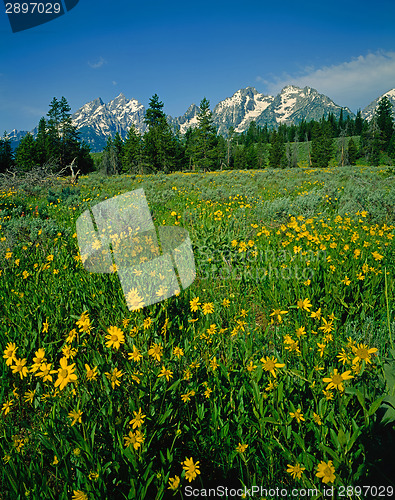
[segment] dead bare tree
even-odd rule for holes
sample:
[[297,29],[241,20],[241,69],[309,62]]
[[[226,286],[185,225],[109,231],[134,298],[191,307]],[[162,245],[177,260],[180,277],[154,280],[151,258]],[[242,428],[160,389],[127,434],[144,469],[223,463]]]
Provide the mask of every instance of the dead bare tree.
[[80,170],[79,168],[77,172],[74,171],[75,166],[75,162],[77,158],[76,156],[72,161],[71,164],[67,165],[62,169],[59,171],[57,175],[60,176],[70,169],[71,174],[70,181],[71,185],[76,185],[78,182],[78,178],[80,174]]
[[56,159],[52,158],[42,166],[33,168],[33,169],[27,172],[19,172],[16,170],[8,170],[4,173],[0,173],[0,189],[6,190],[13,189],[24,189],[25,191],[29,191],[38,186],[52,185],[56,183],[58,178],[59,173],[55,173],[58,167]]
[[71,183],[72,185],[76,185],[78,182],[78,177],[80,173],[80,172],[79,168],[78,170],[75,174],[74,171],[74,165],[76,158],[77,157],[75,157],[70,165],[68,165],[71,171]]

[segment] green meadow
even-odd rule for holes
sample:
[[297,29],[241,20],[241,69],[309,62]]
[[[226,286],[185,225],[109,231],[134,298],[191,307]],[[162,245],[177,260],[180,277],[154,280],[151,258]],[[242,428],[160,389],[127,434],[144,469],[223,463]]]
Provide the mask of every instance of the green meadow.
[[[192,489],[200,499],[219,486],[229,489],[221,498],[242,498],[246,488],[260,487],[254,498],[275,499],[274,488],[282,488],[282,498],[291,498],[292,488],[311,492],[308,498],[336,498],[325,493],[332,487],[346,498],[359,499],[393,495],[395,452],[395,345],[394,296],[395,168],[358,165],[354,167],[305,168],[194,173],[103,176],[96,172],[81,178],[75,187],[63,179],[34,186],[21,183],[0,191],[0,499],[148,499],[187,498]],[[116,272],[110,274],[88,273],[84,268],[76,234],[76,221],[83,211],[106,199],[143,187],[155,224],[187,228],[192,242],[196,267],[196,280],[176,296],[130,312]]]

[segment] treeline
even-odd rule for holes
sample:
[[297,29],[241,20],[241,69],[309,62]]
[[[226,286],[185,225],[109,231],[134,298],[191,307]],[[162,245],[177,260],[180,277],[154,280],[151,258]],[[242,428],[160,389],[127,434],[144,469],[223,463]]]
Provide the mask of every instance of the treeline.
[[50,104],[49,111],[46,118],[42,117],[39,123],[36,138],[29,133],[24,136],[16,149],[12,152],[11,141],[6,132],[0,140],[0,173],[15,170],[21,172],[26,172],[38,167],[45,165],[54,172],[62,170],[76,158],[76,163],[81,173],[87,173],[93,170],[94,164],[90,154],[90,148],[86,143],[81,143],[76,127],[72,125],[71,114],[71,109],[64,96],[59,100],[54,97]]
[[[361,158],[373,165],[378,165],[382,162],[391,164],[395,159],[395,131],[391,102],[385,96],[380,102],[373,118],[369,121],[363,120],[359,110],[354,120],[348,116],[344,119],[342,110],[338,119],[332,113],[318,121],[302,122],[296,125],[279,124],[277,128],[258,126],[253,120],[245,132],[239,134],[231,126],[226,137],[218,135],[214,124],[209,102],[205,97],[201,102],[196,127],[188,129],[184,135],[170,126],[163,110],[163,105],[156,93],[151,99],[145,117],[147,130],[143,135],[132,125],[124,140],[118,132],[114,138],[109,137],[104,151],[95,167],[110,175],[124,173],[140,174],[186,170],[203,171],[230,169],[290,168],[301,164],[301,150],[305,155],[303,163],[313,167],[326,168],[333,159],[339,166],[352,165]],[[48,163],[54,164],[56,169],[61,170],[75,158],[81,173],[87,173],[94,168],[89,146],[80,142],[76,128],[72,125],[70,111],[66,100],[63,96],[59,102],[55,97],[51,103],[47,119],[41,118],[36,139],[29,133],[23,139],[14,153],[11,148],[9,138],[5,135],[0,141],[0,173],[13,168],[23,171]]]
[[149,130],[144,134],[140,134],[133,126],[129,131],[124,141],[117,132],[115,138],[109,138],[99,166],[108,174],[125,173],[135,173],[139,174],[183,170],[256,169],[268,167],[275,168],[286,168],[297,167],[300,160],[300,143],[307,143],[307,164],[312,167],[325,168],[334,157],[339,166],[354,165],[360,157],[376,166],[382,161],[388,162],[395,159],[395,137],[391,103],[386,97],[381,100],[372,121],[363,120],[359,110],[354,120],[348,116],[344,119],[342,110],[338,119],[332,113],[318,121],[302,122],[296,125],[281,124],[276,128],[269,129],[267,125],[261,127],[253,121],[245,132],[239,134],[231,127],[226,138],[217,134],[208,100],[204,98],[201,102],[196,127],[188,129],[183,137],[178,131],[172,130],[163,111],[163,104],[155,93],[150,101],[145,120]]
[[209,101],[205,98],[200,102],[200,112],[197,118],[198,124],[197,128],[189,129],[183,137],[179,131],[174,131],[168,122],[163,109],[163,104],[156,93],[151,99],[145,117],[145,123],[148,127],[146,132],[142,136],[132,125],[124,141],[118,132],[114,138],[109,137],[99,166],[108,174],[127,173],[146,173],[167,172],[187,169],[208,171],[226,167],[224,153],[226,149],[226,140],[221,136],[217,135],[209,105]]

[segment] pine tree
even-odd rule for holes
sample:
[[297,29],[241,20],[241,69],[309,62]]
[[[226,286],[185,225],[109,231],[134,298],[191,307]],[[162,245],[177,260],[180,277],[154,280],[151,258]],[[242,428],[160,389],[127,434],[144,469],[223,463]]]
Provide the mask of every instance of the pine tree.
[[383,150],[387,152],[392,135],[394,131],[394,123],[392,115],[392,105],[388,97],[384,96],[380,101],[377,108],[376,114],[377,120],[377,124],[379,128],[381,133],[382,145]]
[[266,167],[266,152],[267,148],[265,143],[264,142],[263,143],[261,137],[257,145],[257,151],[258,163],[257,168],[261,169]]
[[347,149],[348,155],[348,163],[351,165],[355,165],[356,163],[357,156],[358,150],[357,152],[357,147],[352,137],[349,140]]
[[369,124],[367,136],[367,155],[369,160],[373,166],[378,166],[380,163],[380,153],[382,146],[383,142],[382,135],[380,128],[377,121],[377,116],[375,115],[372,119]]
[[250,169],[254,169],[258,168],[258,156],[256,148],[254,143],[252,143],[248,146],[245,146],[246,160],[246,164],[244,168]]
[[149,103],[149,107],[146,112],[145,119],[145,123],[150,128],[161,127],[165,127],[166,123],[166,117],[163,111],[163,106],[164,106],[163,102],[159,101],[159,98],[157,94],[154,94]]
[[32,134],[28,133],[23,137],[18,146],[15,152],[15,163],[18,170],[23,171],[29,171],[35,167],[38,164],[36,152],[36,146],[35,141]]
[[292,153],[291,167],[293,168],[297,168],[298,166],[298,135],[295,128],[294,135],[294,140],[293,144]]
[[75,126],[73,126],[70,112],[71,109],[67,101],[63,95],[58,105],[59,109],[59,123],[58,128],[61,145],[61,155],[60,164],[62,168],[71,163],[73,159],[79,154],[79,137]]
[[200,110],[197,116],[198,126],[196,129],[196,137],[195,160],[197,165],[205,171],[210,170],[217,167],[219,163],[218,141],[217,136],[216,129],[213,123],[213,117],[210,108],[210,102],[204,97],[199,106]]
[[245,139],[245,144],[247,147],[251,145],[252,144],[257,142],[258,138],[259,131],[255,121],[252,121],[248,127]]
[[120,132],[116,132],[113,142],[113,147],[115,152],[117,168],[117,174],[120,174],[122,170],[122,163],[123,153],[124,143],[119,133]]
[[90,146],[84,142],[79,145],[79,149],[77,153],[76,159],[76,164],[83,175],[84,174],[88,173],[94,170],[94,161],[91,155]]
[[228,130],[227,138],[226,153],[226,164],[228,169],[232,168],[231,167],[231,162],[232,144],[235,133],[235,130],[233,126],[230,126]]
[[345,129],[345,125],[343,113],[343,108],[341,108],[340,114],[337,125],[337,130],[338,134],[341,133],[342,130]]
[[148,130],[144,136],[144,155],[148,168],[154,172],[163,171],[166,173],[172,170],[175,164],[176,150],[175,138],[167,122],[165,113],[162,111],[163,105],[156,93],[151,99],[145,117],[145,122],[148,126]]
[[122,171],[125,172],[137,174],[143,174],[142,153],[142,138],[133,124],[128,131],[123,147],[122,164]]
[[339,139],[337,143],[338,147],[337,155],[338,159],[338,165],[343,167],[344,166],[349,164],[348,151],[348,147],[346,147],[346,131],[344,127],[340,132],[339,135]]
[[359,136],[360,135],[361,135],[363,128],[363,120],[361,116],[361,112],[360,108],[357,112],[357,114],[355,120],[355,135]]
[[59,132],[60,122],[60,103],[55,96],[50,104],[50,108],[47,114],[48,118],[47,127],[46,156],[47,160],[56,163],[60,165],[61,161],[62,149],[60,136]]
[[42,167],[46,163],[49,158],[47,156],[47,146],[48,138],[47,125],[46,121],[44,117],[42,117],[39,122],[37,135],[35,141],[35,151],[37,164]]
[[270,143],[271,145],[269,155],[269,168],[284,168],[286,159],[285,154],[285,146],[284,141],[282,135],[277,132],[277,130],[273,130]]
[[190,170],[195,170],[196,166],[195,160],[196,144],[196,129],[189,127],[186,132],[184,136],[184,143],[185,153]]
[[118,174],[121,168],[121,160],[118,156],[114,141],[110,135],[107,139],[106,145],[102,157],[101,165],[103,170],[106,175],[114,175]]
[[311,162],[311,166],[315,168],[324,168],[328,167],[333,151],[333,142],[331,124],[324,120],[319,123],[315,121],[312,132],[312,141]]
[[244,145],[238,145],[234,147],[233,158],[233,163],[234,169],[243,169],[245,168],[246,160],[246,154]]
[[77,166],[81,173],[87,173],[93,169],[93,161],[90,155],[90,147],[86,144],[80,144],[77,129],[72,123],[70,111],[71,109],[64,96],[59,102],[55,96],[50,104],[50,108],[47,114],[48,118],[46,129],[42,120],[40,120],[41,128],[40,151],[45,142],[46,154],[46,160],[57,163],[59,170],[70,164],[75,157],[77,160]]
[[14,159],[10,139],[6,131],[2,138],[0,138],[0,172],[4,172],[12,168],[14,164]]

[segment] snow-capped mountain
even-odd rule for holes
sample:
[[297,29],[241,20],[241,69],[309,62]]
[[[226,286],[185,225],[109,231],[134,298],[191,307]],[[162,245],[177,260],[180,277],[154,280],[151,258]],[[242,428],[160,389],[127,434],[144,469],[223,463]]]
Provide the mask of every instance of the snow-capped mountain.
[[392,105],[392,111],[394,118],[395,116],[395,88],[394,88],[383,94],[373,101],[366,107],[361,111],[361,115],[363,119],[370,121],[372,118],[376,109],[377,109],[379,102],[383,97],[387,97],[390,101]]
[[[290,85],[286,87],[275,97],[262,94],[252,87],[238,90],[233,96],[227,98],[216,105],[213,111],[213,120],[219,134],[226,135],[231,125],[237,133],[247,130],[251,122],[255,121],[258,125],[267,125],[275,128],[279,123],[295,124],[304,121],[317,120],[332,113],[338,118],[342,109],[326,96],[309,87],[301,88]],[[176,123],[181,125],[180,130],[183,134],[188,127],[197,125],[196,115],[200,112],[198,106],[192,105],[183,117],[176,119]],[[353,113],[347,108],[343,108],[343,117],[354,117]]]
[[134,124],[139,131],[144,132],[146,128],[144,122],[145,110],[144,106],[135,99],[127,99],[122,93],[117,97],[105,105],[100,97],[84,105],[75,113],[72,116],[73,125],[75,125],[80,133],[80,137],[91,146],[92,151],[99,151],[103,149],[106,143],[108,136],[114,136],[118,131],[122,138],[125,138],[130,127]]
[[230,126],[234,127],[236,132],[242,132],[248,128],[250,123],[258,120],[273,101],[274,97],[265,95],[260,93],[253,87],[247,87],[247,88],[239,90],[231,97],[227,98],[216,105],[213,112],[214,123],[217,127],[219,134],[227,134],[228,130]]
[[195,104],[191,104],[185,114],[180,117],[176,118],[168,117],[168,121],[175,129],[179,129],[180,133],[183,134],[191,127],[194,127],[198,125],[197,116],[199,113],[199,107]]
[[336,104],[328,97],[318,92],[314,89],[310,87],[299,88],[295,86],[289,85],[284,88],[274,99],[267,111],[273,113],[276,123],[298,123],[303,120],[307,121],[318,120],[323,116],[327,116],[330,112],[337,118],[339,117],[342,109],[344,119],[348,116],[355,117],[349,108],[343,108]]
[[[236,91],[233,95],[219,102],[213,109],[213,120],[219,134],[226,135],[230,127],[234,127],[235,131],[240,133],[248,129],[249,125],[253,121],[262,126],[275,127],[281,123],[296,124],[303,120],[307,121],[316,120],[331,113],[338,118],[343,109],[343,118],[355,116],[348,108],[343,108],[336,104],[328,97],[309,87],[300,88],[289,84],[276,96],[271,96],[260,93],[253,87],[249,87]],[[72,115],[73,124],[77,127],[81,139],[90,144],[92,152],[102,151],[109,136],[114,136],[117,131],[124,139],[130,127],[134,125],[141,134],[147,130],[144,120],[146,110],[143,105],[135,99],[127,99],[122,93],[107,104],[98,98],[84,105]],[[167,116],[169,124],[183,134],[190,128],[198,125],[197,116],[200,108],[195,104],[191,104],[184,115],[174,118]],[[364,109],[361,115],[365,118],[370,119],[375,108],[382,97],[386,94],[393,104],[395,113],[395,88],[377,99]],[[21,139],[26,133],[15,130],[10,133],[12,148],[16,147]],[[32,131],[35,137],[37,128]]]

